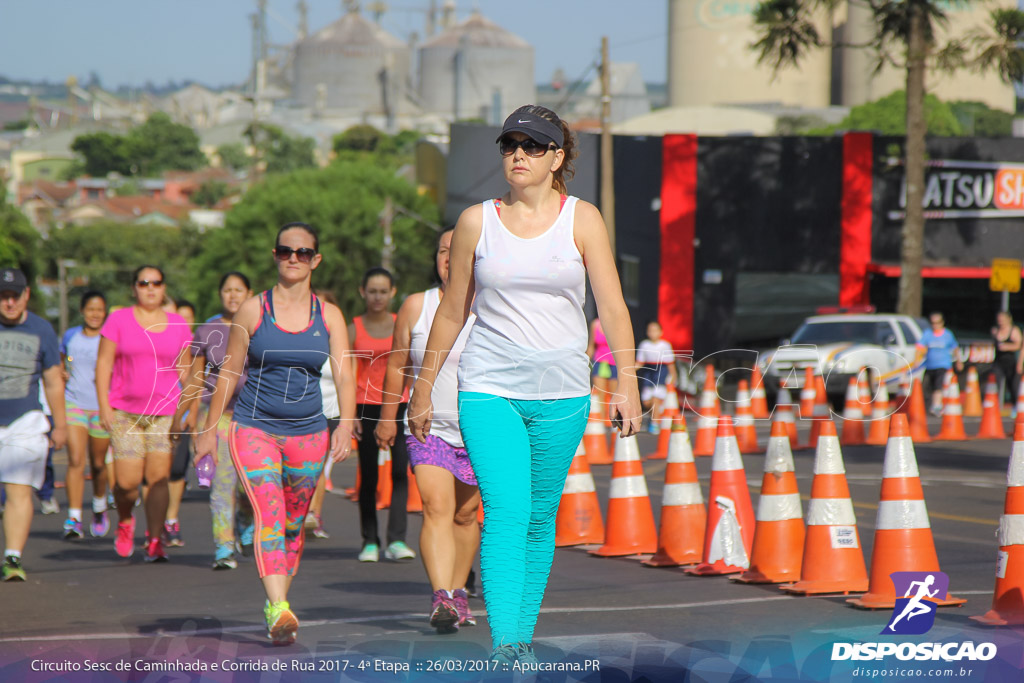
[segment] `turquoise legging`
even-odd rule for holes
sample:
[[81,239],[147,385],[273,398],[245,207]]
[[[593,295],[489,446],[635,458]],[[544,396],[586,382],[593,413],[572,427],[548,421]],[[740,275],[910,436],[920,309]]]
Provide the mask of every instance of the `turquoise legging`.
[[509,399],[476,392],[459,392],[460,428],[480,489],[485,515],[480,548],[481,578],[493,646],[531,641],[553,560],[556,516],[567,473],[586,426],[590,400],[589,396],[551,401]]

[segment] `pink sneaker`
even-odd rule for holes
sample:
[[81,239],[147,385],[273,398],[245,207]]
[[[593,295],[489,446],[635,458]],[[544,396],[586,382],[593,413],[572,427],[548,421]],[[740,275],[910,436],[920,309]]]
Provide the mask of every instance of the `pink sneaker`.
[[460,626],[468,625],[475,626],[477,622],[470,609],[468,599],[468,595],[466,589],[457,589],[452,592],[453,596],[453,601],[456,607],[458,613]]
[[146,563],[162,562],[166,562],[168,558],[164,549],[164,545],[161,539],[159,537],[151,539],[147,547],[145,559]]
[[135,521],[134,517],[130,517],[128,521],[118,523],[114,544],[116,553],[123,558],[127,558],[131,557],[134,551],[134,544],[133,540],[135,528]]

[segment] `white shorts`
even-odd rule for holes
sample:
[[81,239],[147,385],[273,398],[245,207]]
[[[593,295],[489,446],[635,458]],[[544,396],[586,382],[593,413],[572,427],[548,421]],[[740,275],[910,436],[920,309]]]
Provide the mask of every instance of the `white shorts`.
[[667,389],[665,385],[658,385],[652,386],[649,384],[645,383],[641,390],[641,400],[645,402],[655,398],[663,400],[667,397]]
[[49,421],[41,410],[27,412],[5,428],[0,426],[0,482],[6,483],[28,485],[38,489],[42,486],[45,475],[45,465],[49,447],[48,434],[50,430]]

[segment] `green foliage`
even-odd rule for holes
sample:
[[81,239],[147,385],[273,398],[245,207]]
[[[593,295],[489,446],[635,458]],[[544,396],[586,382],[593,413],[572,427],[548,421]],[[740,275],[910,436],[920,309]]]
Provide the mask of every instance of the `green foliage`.
[[115,186],[113,189],[115,196],[137,196],[141,194],[140,184],[135,180],[130,178],[124,180]]
[[314,157],[315,141],[310,138],[287,135],[280,127],[269,124],[259,123],[250,125],[245,131],[245,135],[257,151],[257,155],[265,164],[266,173],[286,173],[316,166]]
[[224,198],[230,194],[230,189],[226,182],[216,180],[209,180],[204,182],[192,196],[192,202],[200,206],[211,208]]
[[[419,195],[412,186],[389,170],[370,163],[340,161],[324,169],[312,169],[268,177],[265,182],[250,189],[242,200],[228,212],[225,228],[204,233],[201,254],[191,262],[191,279],[200,290],[194,298],[207,313],[218,306],[217,283],[224,272],[237,269],[249,275],[257,292],[276,283],[276,266],[271,253],[279,226],[292,221],[307,221],[318,229],[323,260],[313,277],[314,287],[328,289],[336,295],[347,318],[365,310],[357,290],[364,269],[380,264],[383,239],[380,218],[386,196],[390,196],[396,205],[406,207],[430,220],[438,221],[437,208],[428,199]],[[394,254],[393,263],[400,295],[422,290],[431,282],[434,270],[433,256],[437,237],[434,231],[410,218],[398,214],[393,223]]]
[[333,137],[333,148],[335,152],[350,151],[361,151],[372,152],[377,150],[383,139],[387,137],[383,132],[368,124],[362,124],[353,126]]
[[9,121],[4,124],[2,128],[5,131],[19,131],[26,130],[31,125],[31,121],[27,118],[15,121]]
[[227,143],[219,146],[216,151],[218,157],[220,158],[222,165],[235,171],[247,169],[253,165],[253,159],[246,153],[245,148],[241,143]]
[[190,127],[172,122],[166,114],[159,112],[152,114],[145,123],[132,129],[124,136],[103,132],[92,133],[79,136],[72,142],[71,149],[81,155],[85,172],[94,177],[104,177],[110,173],[146,177],[158,175],[166,170],[195,170],[206,165],[206,158],[200,149],[198,136]]
[[345,131],[334,136],[332,146],[338,160],[345,161],[369,161],[383,167],[394,169],[412,161],[416,141],[422,136],[418,131],[404,130],[393,136],[385,133],[369,125],[362,124],[351,127]]
[[970,101],[956,101],[949,104],[951,110],[961,126],[965,135],[980,137],[1008,137],[1012,136],[1013,115],[1007,112],[990,108],[984,102]]
[[193,298],[198,291],[188,276],[188,264],[199,251],[199,232],[192,226],[177,228],[111,223],[97,223],[87,226],[68,226],[54,230],[47,242],[47,272],[52,278],[57,276],[57,259],[73,259],[77,264],[68,270],[70,278],[88,277],[88,285],[73,287],[69,293],[72,318],[76,318],[78,297],[87,289],[98,289],[106,294],[111,305],[120,306],[131,304],[130,276],[134,269],[145,264],[155,265],[163,269],[168,284],[167,293],[173,298]]
[[[904,135],[906,131],[906,97],[904,91],[898,90],[880,99],[852,108],[847,116],[839,124],[812,131],[816,133],[832,133],[838,130],[867,130],[876,131],[883,135]],[[955,136],[963,134],[962,127],[948,104],[929,94],[925,98],[925,114],[928,134],[936,136]]]
[[41,237],[23,213],[15,206],[8,203],[0,192],[0,267],[17,267],[23,271],[30,283],[40,274]]

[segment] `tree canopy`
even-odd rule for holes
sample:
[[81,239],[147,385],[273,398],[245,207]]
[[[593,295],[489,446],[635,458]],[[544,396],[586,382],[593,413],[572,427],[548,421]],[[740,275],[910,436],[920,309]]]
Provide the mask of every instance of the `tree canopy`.
[[206,165],[208,161],[199,146],[199,137],[192,128],[173,122],[167,114],[158,112],[151,115],[145,123],[134,128],[124,135],[101,132],[80,135],[72,141],[71,149],[81,156],[84,172],[95,177],[103,177],[111,173],[142,177],[155,176],[167,170],[195,170]]
[[16,267],[23,271],[30,283],[40,272],[41,263],[40,255],[42,251],[39,247],[42,237],[32,226],[28,219],[16,206],[9,204],[4,196],[0,193],[0,267]]
[[[850,112],[839,124],[814,131],[830,133],[840,130],[866,130],[875,131],[883,135],[906,135],[906,91],[898,90],[880,99],[851,108]],[[925,98],[924,107],[928,134],[938,136],[955,136],[963,134],[963,129],[951,106],[930,93]]]
[[277,126],[265,123],[253,123],[248,126],[244,133],[257,152],[257,157],[264,162],[266,173],[286,173],[297,170],[316,166],[314,155],[315,143],[313,139],[306,137],[290,136]]

